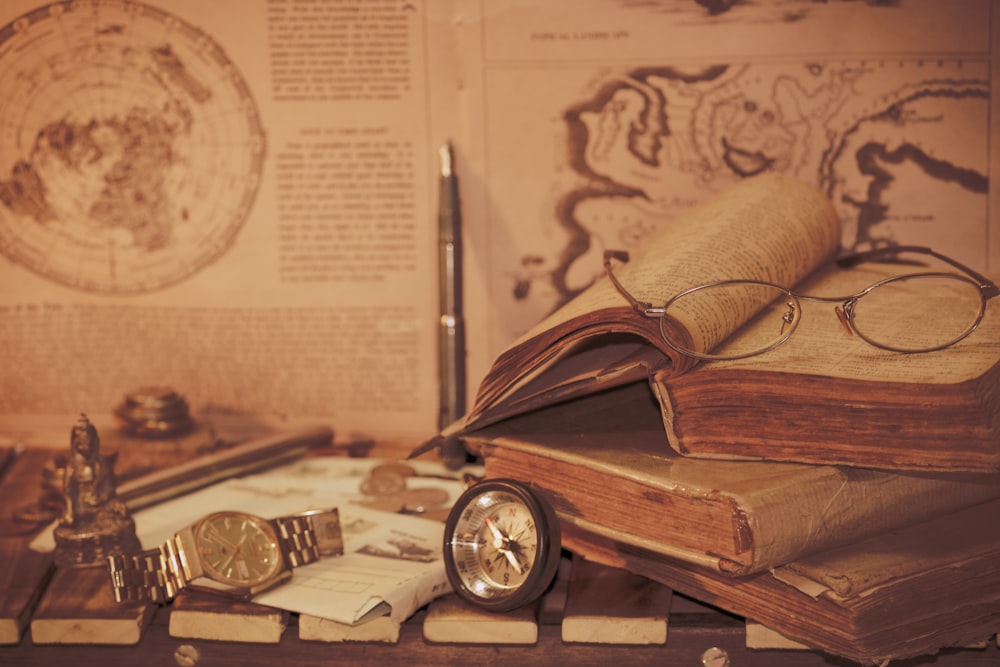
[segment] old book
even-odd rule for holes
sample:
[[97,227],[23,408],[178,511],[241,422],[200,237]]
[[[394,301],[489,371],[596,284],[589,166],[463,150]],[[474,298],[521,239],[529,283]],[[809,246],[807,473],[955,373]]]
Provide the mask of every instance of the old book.
[[[694,310],[655,312],[657,308],[687,289],[715,281],[754,280],[795,288],[796,293],[825,297],[855,295],[877,279],[921,269],[910,264],[870,262],[844,269],[829,261],[837,254],[841,227],[829,203],[819,191],[790,178],[768,175],[745,180],[719,196],[676,217],[647,239],[628,263],[613,265],[616,278],[629,297],[606,275],[534,327],[499,356],[482,381],[470,412],[426,445],[431,448],[517,414],[629,382],[646,381],[661,404],[664,426],[674,449],[686,455],[756,458],[908,469],[1000,471],[1000,314],[992,303],[978,329],[956,345],[935,352],[907,354],[876,348],[844,330],[831,302],[792,301],[784,294],[777,301],[745,291],[728,300],[701,301]],[[779,338],[784,330],[759,314],[778,304],[778,324],[798,323],[783,346],[732,362],[706,361],[676,351],[678,344],[700,353],[718,353],[759,340]],[[903,316],[886,308],[877,312],[892,324]],[[927,314],[928,327],[938,327],[942,321]],[[936,300],[926,299],[926,309],[939,308]],[[986,297],[997,291],[995,285],[984,290]],[[922,253],[917,260],[937,261]],[[980,293],[972,287],[977,308]]]
[[[738,360],[709,362],[683,374],[660,373],[651,384],[663,407],[665,427],[672,447],[684,455],[717,458],[745,458],[905,469],[997,471],[1000,465],[1000,303],[989,302],[977,331],[946,350],[923,354],[902,354],[878,350],[857,337],[845,334],[830,303],[803,303],[804,315],[794,335],[785,344],[765,354]],[[822,271],[803,283],[800,289],[809,294],[849,294],[888,276],[884,266]],[[922,320],[932,327],[935,320],[929,312]],[[933,299],[926,299],[927,310],[939,306]]]
[[574,525],[616,541],[730,575],[746,575],[789,563],[813,553],[853,542],[938,515],[1000,497],[1000,476],[978,473],[907,473],[859,468],[773,462],[725,461],[682,458],[668,446],[656,404],[643,383],[634,383],[520,416],[469,435],[470,443],[483,453],[487,478],[513,478],[530,484],[554,508],[562,525]]
[[973,646],[994,636],[1000,626],[1000,524],[996,522],[1000,501],[991,501],[799,560],[774,572],[734,579],[568,525],[562,542],[577,555],[612,566],[625,568],[671,587],[679,592],[766,626],[789,640],[864,664],[883,664],[887,661],[936,653],[946,648]]

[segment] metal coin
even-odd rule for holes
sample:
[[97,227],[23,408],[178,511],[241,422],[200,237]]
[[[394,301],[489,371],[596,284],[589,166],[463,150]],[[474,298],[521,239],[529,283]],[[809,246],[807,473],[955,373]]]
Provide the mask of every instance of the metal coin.
[[419,488],[408,489],[400,494],[403,501],[403,511],[410,513],[421,513],[440,506],[446,503],[449,499],[449,493],[443,489],[432,487],[423,487]]
[[404,478],[416,476],[417,472],[413,466],[403,463],[387,463],[374,466],[368,475],[373,476],[383,474],[390,474],[399,476]]
[[406,489],[406,478],[397,474],[387,473],[381,474],[371,475],[362,481],[359,488],[362,494],[373,496],[382,496],[400,493]]

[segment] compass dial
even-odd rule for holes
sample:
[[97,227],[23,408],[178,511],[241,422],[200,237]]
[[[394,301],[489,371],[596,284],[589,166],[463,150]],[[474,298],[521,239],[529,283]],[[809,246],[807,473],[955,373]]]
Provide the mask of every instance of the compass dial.
[[533,601],[543,593],[552,581],[560,555],[560,540],[558,523],[551,509],[526,486],[513,480],[487,480],[469,488],[455,504],[446,523],[444,552],[446,572],[455,591],[468,602],[492,611],[508,611]]

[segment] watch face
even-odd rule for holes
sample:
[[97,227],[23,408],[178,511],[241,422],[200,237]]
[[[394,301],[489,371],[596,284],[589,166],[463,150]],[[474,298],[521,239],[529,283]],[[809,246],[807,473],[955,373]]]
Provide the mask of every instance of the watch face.
[[268,522],[253,516],[236,512],[222,512],[208,516],[200,522],[195,531],[195,537],[201,562],[207,575],[221,583],[237,586],[254,586],[266,581],[283,568],[283,560],[278,548],[277,537]]

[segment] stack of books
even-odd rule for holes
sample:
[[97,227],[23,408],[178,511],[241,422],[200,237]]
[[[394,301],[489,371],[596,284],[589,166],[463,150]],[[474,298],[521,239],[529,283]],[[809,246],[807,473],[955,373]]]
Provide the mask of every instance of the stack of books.
[[[458,439],[484,458],[487,476],[529,482],[561,519],[564,546],[583,558],[633,571],[762,625],[804,645],[861,662],[880,662],[983,641],[1000,629],[1000,436],[1000,313],[991,281],[926,249],[886,252],[854,266],[835,265],[841,230],[832,208],[820,193],[796,180],[770,175],[749,180],[667,223],[624,263],[609,258],[609,273],[512,344],[487,372],[470,413],[428,443],[445,445]],[[866,287],[896,275],[925,274],[883,284],[868,294]],[[975,322],[979,324],[966,337],[963,317]]]

